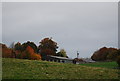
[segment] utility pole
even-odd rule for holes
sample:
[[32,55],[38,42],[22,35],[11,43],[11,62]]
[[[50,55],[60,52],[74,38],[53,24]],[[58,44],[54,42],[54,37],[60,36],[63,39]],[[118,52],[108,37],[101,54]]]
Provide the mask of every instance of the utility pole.
[[79,58],[79,52],[77,50],[77,58]]

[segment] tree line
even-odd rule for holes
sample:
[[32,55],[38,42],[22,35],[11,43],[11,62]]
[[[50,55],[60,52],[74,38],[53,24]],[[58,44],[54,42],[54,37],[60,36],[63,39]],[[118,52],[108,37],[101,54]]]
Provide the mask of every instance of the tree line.
[[[22,44],[19,42],[16,43],[12,48],[8,48],[5,44],[0,43],[0,48],[3,48],[1,49],[0,50],[2,53],[2,57],[5,58],[17,58],[22,59],[37,60],[46,60],[46,57],[49,55],[64,57],[68,58],[66,51],[63,49],[62,49],[58,52],[57,53],[58,45],[58,44],[50,38],[46,38],[42,39],[39,43],[39,46],[38,46],[33,42],[28,41]],[[91,57],[92,60],[97,61],[117,61],[117,62],[120,66],[120,49],[115,48],[111,48],[103,47],[99,49],[100,50],[95,51]],[[76,58],[72,61],[82,61],[84,60]]]
[[45,38],[39,42],[39,46],[38,46],[33,42],[28,41],[22,44],[19,42],[16,43],[13,47],[14,48],[9,48],[4,44],[0,43],[2,50],[1,49],[0,51],[2,51],[2,57],[5,58],[17,58],[22,59],[37,60],[42,60],[40,59],[45,60],[47,56],[47,55],[51,55],[56,56],[65,57],[69,58],[68,57],[65,50],[63,49],[61,49],[58,53],[57,51],[58,47],[57,43],[50,38]]

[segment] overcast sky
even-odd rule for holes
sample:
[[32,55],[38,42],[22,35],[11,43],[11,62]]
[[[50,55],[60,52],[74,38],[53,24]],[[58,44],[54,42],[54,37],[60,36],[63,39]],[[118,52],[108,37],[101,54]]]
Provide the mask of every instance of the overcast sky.
[[72,58],[76,57],[76,52],[79,51],[80,55],[79,57],[90,57],[94,52],[95,51],[102,47],[106,46],[107,47],[115,47],[115,49],[118,45],[118,20],[117,3],[113,2],[115,3],[109,2],[111,3],[105,2],[107,3],[93,2],[63,2],[65,3],[60,2],[54,3],[56,2],[41,2],[35,3],[31,2],[21,3],[12,2],[10,3],[2,3],[2,42],[8,45],[8,46],[13,42],[20,42],[22,43],[28,41],[28,40],[36,43],[36,45],[39,45],[39,42],[44,38],[48,37],[52,37],[54,41],[58,43],[59,49],[64,48],[66,51],[68,56]]

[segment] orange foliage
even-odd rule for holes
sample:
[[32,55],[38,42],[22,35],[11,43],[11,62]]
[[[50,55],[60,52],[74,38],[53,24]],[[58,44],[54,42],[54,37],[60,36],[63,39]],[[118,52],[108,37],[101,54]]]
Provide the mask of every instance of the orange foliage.
[[2,57],[7,58],[16,58],[23,59],[36,60],[40,60],[41,58],[41,56],[40,55],[35,53],[32,47],[28,46],[25,51],[21,52],[22,51],[18,50],[15,51],[9,48],[8,49],[6,45],[2,45]]
[[55,55],[55,52],[53,50],[49,49],[44,49],[40,51],[42,52],[40,53],[42,53],[46,55]]
[[91,57],[92,59],[96,61],[100,61],[113,60],[118,56],[117,51],[119,51],[115,48],[111,48],[103,47],[104,48],[100,48],[98,51],[94,52],[94,53]]
[[12,58],[12,50],[7,48],[2,48],[2,57],[7,58]]
[[28,46],[27,46],[26,50],[27,52],[32,54],[33,52],[34,54],[34,51],[32,47]]
[[40,60],[41,58],[41,56],[37,54],[33,53],[35,54],[31,54],[30,57],[31,60]]
[[20,58],[33,60],[40,60],[41,58],[41,56],[40,55],[35,53],[32,47],[28,46],[24,52],[23,51],[20,57]]
[[13,57],[12,56],[12,50],[8,48],[7,47],[5,44],[1,44],[0,42],[0,52],[2,52],[2,57],[9,58]]

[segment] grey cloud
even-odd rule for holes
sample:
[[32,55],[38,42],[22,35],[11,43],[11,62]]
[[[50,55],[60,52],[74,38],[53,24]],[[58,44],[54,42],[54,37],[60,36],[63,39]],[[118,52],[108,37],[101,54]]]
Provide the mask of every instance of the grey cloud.
[[38,45],[40,40],[46,37],[52,37],[58,44],[60,48],[64,48],[67,52],[69,57],[76,57],[76,50],[80,51],[81,58],[82,57],[90,57],[92,53],[102,46],[115,47],[117,47],[118,43],[118,38],[117,14],[117,3],[90,3],[46,3],[42,2],[36,3],[17,3],[13,2],[15,3],[3,3],[3,16],[2,14],[3,20],[2,19],[3,25],[3,43],[9,44],[14,41],[16,42],[18,41],[23,42],[29,40],[33,41]]

